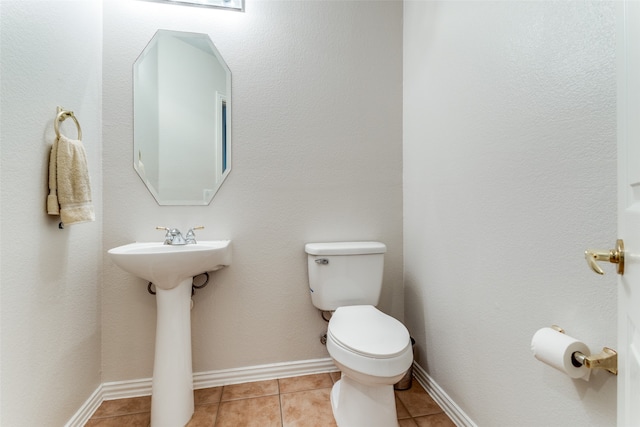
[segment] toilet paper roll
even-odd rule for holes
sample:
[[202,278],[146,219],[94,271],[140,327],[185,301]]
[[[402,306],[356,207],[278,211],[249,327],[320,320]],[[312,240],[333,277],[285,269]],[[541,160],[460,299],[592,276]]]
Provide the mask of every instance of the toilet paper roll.
[[588,381],[590,374],[590,370],[585,366],[575,366],[572,361],[572,356],[574,352],[578,351],[588,356],[590,352],[586,344],[574,338],[548,327],[537,331],[532,338],[531,347],[534,354],[535,358],[546,364],[555,368],[572,378],[580,378]]

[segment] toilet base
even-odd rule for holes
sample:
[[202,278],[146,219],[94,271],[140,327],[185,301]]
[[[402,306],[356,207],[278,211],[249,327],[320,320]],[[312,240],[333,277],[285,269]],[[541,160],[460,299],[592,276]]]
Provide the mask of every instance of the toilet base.
[[333,413],[338,427],[398,427],[394,390],[392,385],[379,385],[373,386],[360,383],[343,374],[341,379],[334,384],[331,393],[331,401]]

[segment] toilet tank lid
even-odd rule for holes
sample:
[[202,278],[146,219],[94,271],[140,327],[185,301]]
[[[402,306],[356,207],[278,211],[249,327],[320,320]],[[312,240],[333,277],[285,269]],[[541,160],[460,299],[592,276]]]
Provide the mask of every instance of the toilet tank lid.
[[379,242],[363,241],[365,242],[337,242],[315,243],[309,243],[305,245],[305,252],[311,255],[351,255],[374,254],[381,254],[386,252],[386,245]]

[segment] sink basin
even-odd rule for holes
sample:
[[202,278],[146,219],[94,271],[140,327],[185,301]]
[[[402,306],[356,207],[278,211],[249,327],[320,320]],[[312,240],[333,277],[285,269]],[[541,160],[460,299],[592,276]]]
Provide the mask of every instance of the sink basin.
[[161,242],[135,243],[120,246],[107,251],[114,263],[127,272],[154,283],[157,289],[171,289],[179,285],[184,279],[191,278],[205,272],[214,271],[229,265],[231,261],[231,255],[230,240],[217,240],[213,241],[199,241],[195,244],[183,245],[166,245]]
[[114,263],[127,272],[154,283],[156,290],[156,337],[152,388],[151,427],[173,427],[187,425],[194,412],[194,401],[191,344],[191,319],[190,315],[193,277],[203,273],[217,270],[231,264],[231,240],[219,240],[217,241],[199,241],[195,244],[183,245],[165,245],[161,243],[134,243],[110,249],[108,253]]

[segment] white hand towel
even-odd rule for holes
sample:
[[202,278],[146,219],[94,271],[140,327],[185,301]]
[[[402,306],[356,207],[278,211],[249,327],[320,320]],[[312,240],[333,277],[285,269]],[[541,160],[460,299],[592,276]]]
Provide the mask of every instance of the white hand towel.
[[80,140],[72,140],[62,135],[54,143],[51,150],[49,169],[49,185],[50,193],[47,199],[47,212],[51,215],[60,215],[62,223],[66,225],[96,220],[91,197],[91,190],[85,150]]

